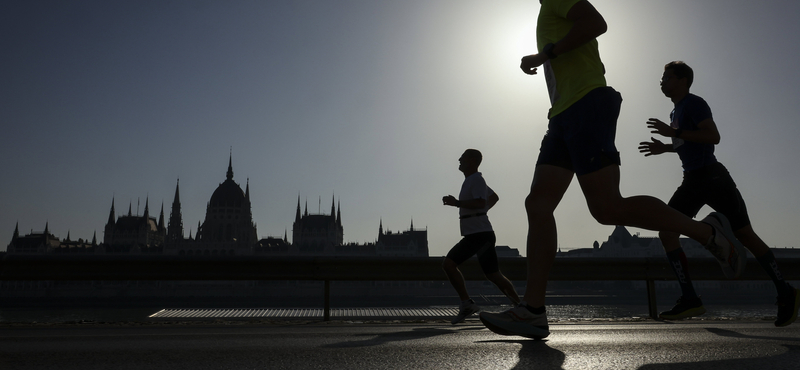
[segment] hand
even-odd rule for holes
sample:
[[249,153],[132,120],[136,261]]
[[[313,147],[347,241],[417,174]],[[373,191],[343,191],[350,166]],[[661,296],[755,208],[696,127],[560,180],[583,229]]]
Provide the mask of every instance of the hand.
[[458,200],[455,197],[451,195],[446,195],[448,196],[444,196],[442,199],[444,205],[456,206],[457,207]]
[[652,129],[651,133],[656,133],[666,137],[675,137],[675,129],[663,122],[656,118],[650,118],[647,122],[648,128]]
[[652,142],[640,142],[638,148],[640,153],[645,153],[645,157],[652,155],[658,155],[666,152],[669,147],[670,146],[656,139],[651,137]]
[[546,54],[534,54],[532,55],[524,56],[521,61],[520,67],[524,73],[529,75],[533,75],[537,74],[537,68],[546,62],[548,58]]

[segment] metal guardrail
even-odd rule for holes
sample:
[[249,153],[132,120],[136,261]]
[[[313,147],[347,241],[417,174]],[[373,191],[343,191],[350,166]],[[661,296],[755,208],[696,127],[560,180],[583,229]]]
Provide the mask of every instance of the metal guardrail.
[[[410,258],[299,257],[230,256],[223,257],[127,256],[7,255],[0,259],[0,280],[307,280],[324,281],[324,320],[330,320],[330,281],[425,281],[448,280],[441,268],[442,257]],[[551,281],[622,280],[638,280],[646,282],[649,313],[652,318],[657,318],[655,280],[675,280],[675,276],[665,258],[557,258],[549,275]],[[726,280],[714,258],[691,259],[691,276],[693,280]],[[501,270],[511,281],[526,281],[527,258],[499,258]],[[784,259],[779,261],[785,280],[800,280],[800,259]],[[770,280],[755,260],[749,258],[749,263],[739,280]],[[472,259],[459,266],[466,280],[485,280],[476,259]]]

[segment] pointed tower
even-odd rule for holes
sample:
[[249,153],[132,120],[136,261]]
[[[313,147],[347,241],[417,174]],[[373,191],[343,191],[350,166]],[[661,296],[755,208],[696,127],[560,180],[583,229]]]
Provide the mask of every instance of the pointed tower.
[[337,224],[340,228],[342,226],[341,217],[341,206],[339,201],[337,209]]
[[183,233],[184,231],[182,222],[181,207],[179,191],[179,179],[178,179],[170,216],[167,229],[167,244],[172,245],[179,243],[183,240]]
[[333,216],[335,216],[336,212],[335,201],[335,197],[332,197],[331,211],[330,215]]
[[301,216],[300,200],[300,196],[298,195],[297,205],[295,223],[300,222]]
[[129,203],[129,208],[127,216],[132,216],[132,202]]
[[162,202],[158,224],[158,230],[160,231],[165,230],[164,219],[164,205],[162,200]]
[[12,243],[18,238],[19,238],[18,221],[17,221],[14,232],[12,238]]
[[[146,204],[144,212],[144,218],[147,222],[149,219],[149,195],[146,199]],[[138,205],[137,207],[137,213],[138,211]]]
[[110,212],[109,217],[107,223],[107,228],[108,226],[109,225],[114,225],[115,223],[115,201],[113,197],[112,198],[112,203]]

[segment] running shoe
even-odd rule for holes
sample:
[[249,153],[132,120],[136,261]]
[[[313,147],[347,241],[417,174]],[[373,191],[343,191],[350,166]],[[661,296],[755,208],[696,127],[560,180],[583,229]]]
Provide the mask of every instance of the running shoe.
[[797,289],[790,286],[790,293],[783,296],[778,296],[776,304],[778,307],[778,312],[776,321],[774,323],[776,327],[788,326],[796,320],[798,313],[798,308],[800,308],[800,291]]
[[747,253],[743,246],[735,237],[727,218],[719,212],[713,212],[701,221],[713,227],[715,232],[713,238],[704,246],[717,260],[727,278],[738,278],[744,270],[747,260]]
[[454,325],[465,321],[465,318],[471,315],[480,311],[480,307],[471,299],[462,302],[460,306],[458,315],[450,322]]
[[503,312],[495,313],[482,312],[479,317],[485,326],[493,332],[502,335],[516,335],[530,338],[539,339],[545,338],[550,334],[547,320],[546,313],[538,314],[531,313],[526,307],[526,302],[521,302],[516,306]]
[[665,320],[676,320],[701,315],[705,313],[706,311],[699,297],[697,298],[687,298],[682,296],[677,300],[676,304],[672,309],[663,312],[659,314],[659,318]]

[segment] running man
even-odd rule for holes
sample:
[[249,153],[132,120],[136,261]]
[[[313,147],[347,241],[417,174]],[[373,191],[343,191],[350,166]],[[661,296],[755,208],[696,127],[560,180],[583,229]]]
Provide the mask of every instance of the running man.
[[600,224],[629,226],[658,231],[665,230],[687,235],[705,245],[735,276],[742,268],[738,255],[745,252],[730,230],[725,228],[724,216],[714,213],[701,222],[693,220],[655,198],[647,196],[622,197],[619,190],[620,172],[619,154],[614,144],[616,127],[622,99],[620,94],[606,84],[596,38],[607,30],[607,25],[601,14],[586,0],[542,0],[536,29],[538,53],[523,57],[520,67],[527,75],[536,75],[538,66],[543,66],[552,106],[548,114],[549,121],[548,130],[542,141],[530,191],[525,201],[529,227],[527,241],[527,285],[523,300],[518,306],[500,313],[480,313],[481,322],[497,334],[542,338],[550,334],[545,309],[545,293],[549,274],[557,249],[557,234],[554,212],[572,180],[576,175],[592,215]]
[[[796,320],[800,299],[798,291],[783,279],[772,251],[753,230],[743,198],[725,166],[718,162],[714,154],[715,145],[720,143],[720,135],[712,116],[710,108],[704,99],[689,92],[693,79],[693,69],[683,62],[675,60],[665,65],[664,72],[660,83],[662,92],[674,103],[674,109],[670,115],[670,125],[651,117],[646,123],[651,132],[672,139],[670,145],[653,138],[648,142],[640,142],[639,151],[647,157],[669,152],[678,153],[684,171],[682,183],[667,204],[690,217],[694,217],[705,204],[723,214],[729,220],[735,236],[753,255],[772,280],[778,293],[778,312],[775,326],[787,326]],[[695,291],[689,275],[687,258],[679,242],[679,233],[662,231],[659,236],[671,265],[677,276],[682,295],[671,310],[660,313],[661,319],[672,320],[701,315],[706,311]]]
[[500,200],[498,196],[486,183],[478,169],[482,161],[482,153],[475,149],[467,149],[459,159],[459,170],[466,176],[457,199],[450,194],[442,198],[443,204],[459,208],[460,227],[462,238],[448,253],[443,262],[442,267],[459,296],[461,302],[458,315],[452,320],[452,324],[463,322],[465,318],[480,311],[480,307],[469,297],[464,278],[457,266],[477,254],[479,263],[486,277],[491,281],[516,305],[520,300],[512,284],[500,271],[495,248],[496,237],[486,213]]

